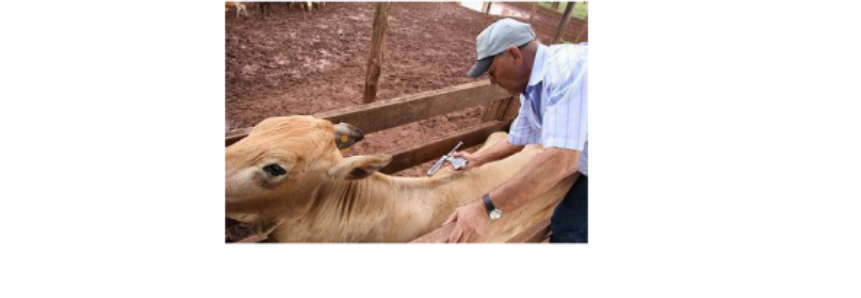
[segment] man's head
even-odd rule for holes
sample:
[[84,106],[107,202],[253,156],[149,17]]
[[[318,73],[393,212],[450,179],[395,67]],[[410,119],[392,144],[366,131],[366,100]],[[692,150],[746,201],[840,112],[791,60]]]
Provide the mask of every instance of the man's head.
[[478,35],[476,40],[477,54],[477,61],[467,75],[471,77],[477,77],[487,72],[493,84],[499,85],[513,95],[524,91],[527,86],[536,48],[535,35],[529,25],[510,19],[502,19],[492,24]]

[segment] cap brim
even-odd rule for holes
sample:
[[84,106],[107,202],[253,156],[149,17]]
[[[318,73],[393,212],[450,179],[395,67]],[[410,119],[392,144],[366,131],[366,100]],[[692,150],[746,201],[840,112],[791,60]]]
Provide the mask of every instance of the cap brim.
[[492,57],[477,61],[467,74],[469,77],[473,77],[474,78],[480,76],[486,72],[487,72],[493,61]]

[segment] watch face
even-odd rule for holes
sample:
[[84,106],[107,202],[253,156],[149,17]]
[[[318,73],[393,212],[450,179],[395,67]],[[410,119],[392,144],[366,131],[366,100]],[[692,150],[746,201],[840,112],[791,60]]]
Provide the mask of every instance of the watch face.
[[490,212],[489,216],[491,220],[496,220],[502,217],[502,211],[498,209],[494,209],[494,210]]

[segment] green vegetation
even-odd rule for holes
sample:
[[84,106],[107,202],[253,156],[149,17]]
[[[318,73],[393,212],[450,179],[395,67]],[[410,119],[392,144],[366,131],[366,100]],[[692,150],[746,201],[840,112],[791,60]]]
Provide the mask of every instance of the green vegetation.
[[[588,15],[588,2],[575,2],[574,9],[572,13],[572,18],[585,19]],[[547,9],[551,9],[551,2],[538,2],[539,6]],[[567,2],[561,2],[557,10],[560,13],[564,13],[565,7],[567,6]]]

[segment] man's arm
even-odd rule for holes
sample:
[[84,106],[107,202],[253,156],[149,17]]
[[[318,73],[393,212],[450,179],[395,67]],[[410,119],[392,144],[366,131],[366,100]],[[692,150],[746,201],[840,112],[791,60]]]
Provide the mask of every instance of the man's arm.
[[577,170],[580,151],[561,148],[548,148],[536,157],[512,178],[490,192],[490,197],[495,207],[501,210],[505,213],[509,213],[524,205],[534,198],[545,192]]
[[[545,192],[560,181],[576,171],[580,152],[575,150],[556,148],[549,148],[537,156],[513,177],[492,191],[490,195],[493,205],[505,213],[509,213],[525,204],[533,198]],[[486,210],[482,201],[478,200],[473,203],[458,208],[442,225],[457,223],[446,242],[474,242],[487,231],[491,222],[487,215]]]
[[486,150],[476,153],[458,152],[453,156],[466,158],[469,162],[464,170],[468,170],[482,165],[486,163],[496,161],[507,157],[522,150],[524,146],[512,145],[507,138],[498,142]]

